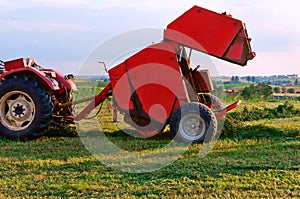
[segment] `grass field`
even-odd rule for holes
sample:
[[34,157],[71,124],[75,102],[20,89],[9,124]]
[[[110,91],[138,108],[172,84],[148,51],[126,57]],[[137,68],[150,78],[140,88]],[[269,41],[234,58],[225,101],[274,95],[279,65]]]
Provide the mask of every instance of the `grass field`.
[[[237,135],[223,136],[219,139],[214,148],[205,158],[198,158],[202,144],[192,144],[186,152],[170,165],[154,172],[136,174],[118,171],[105,165],[96,159],[84,146],[79,137],[46,136],[31,142],[23,142],[0,139],[0,198],[300,198],[300,117],[266,119],[240,123]],[[117,130],[113,123],[108,121],[106,130],[109,138],[128,150],[137,150],[143,153],[151,148],[159,147],[169,142],[171,138],[162,134],[154,138],[146,139],[133,138]],[[272,102],[250,103],[244,102],[243,106],[252,107],[277,107],[279,102]],[[299,108],[299,102],[293,102],[294,106]],[[241,107],[235,111],[240,111],[244,108]]]
[[239,90],[245,87],[247,87],[251,85],[251,83],[234,83],[230,84],[224,84],[224,88],[227,89],[234,89]]

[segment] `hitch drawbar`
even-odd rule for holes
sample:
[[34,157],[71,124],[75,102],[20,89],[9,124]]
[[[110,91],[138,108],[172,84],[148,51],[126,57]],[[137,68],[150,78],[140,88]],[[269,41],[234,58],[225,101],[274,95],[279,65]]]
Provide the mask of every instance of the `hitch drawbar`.
[[216,114],[216,119],[219,119],[226,115],[226,113],[235,108],[241,104],[241,100],[239,100],[235,102],[228,106],[220,112],[221,113]]
[[[96,107],[100,104],[106,99],[112,95],[112,87],[110,82],[99,94],[94,97],[93,96],[93,101],[86,107],[75,117],[75,121],[79,121],[81,120],[88,114]],[[87,99],[86,101],[88,101]]]

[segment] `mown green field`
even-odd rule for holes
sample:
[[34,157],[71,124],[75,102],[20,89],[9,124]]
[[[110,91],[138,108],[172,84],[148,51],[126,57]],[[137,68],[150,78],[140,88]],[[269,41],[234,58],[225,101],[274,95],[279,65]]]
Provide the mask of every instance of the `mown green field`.
[[226,89],[230,89],[239,88],[246,87],[251,85],[251,83],[233,83],[231,84],[224,84],[224,88]]
[[[110,168],[91,155],[82,143],[79,137],[68,137],[51,135],[43,137],[35,141],[27,142],[11,141],[0,138],[0,198],[300,198],[300,115],[286,118],[262,119],[255,121],[235,122],[239,125],[234,125],[234,133],[230,134],[230,129],[220,138],[211,152],[203,158],[199,158],[199,154],[202,144],[192,144],[186,152],[170,165],[154,172],[142,173],[129,173]],[[160,135],[149,139],[133,138],[117,130],[116,125],[107,119],[106,124],[107,136],[116,143],[128,150],[143,152],[148,151],[152,148],[159,148],[172,139],[168,134],[168,130]],[[241,112],[246,107],[268,107],[273,108],[285,102],[266,102],[255,103],[245,102],[236,112]],[[293,102],[294,108],[299,108],[299,102]]]

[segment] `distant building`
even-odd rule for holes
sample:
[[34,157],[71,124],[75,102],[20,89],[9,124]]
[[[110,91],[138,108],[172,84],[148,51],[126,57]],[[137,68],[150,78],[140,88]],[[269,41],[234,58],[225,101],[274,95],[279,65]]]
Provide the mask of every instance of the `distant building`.
[[235,94],[236,93],[235,90],[231,89],[226,89],[225,92],[227,94]]

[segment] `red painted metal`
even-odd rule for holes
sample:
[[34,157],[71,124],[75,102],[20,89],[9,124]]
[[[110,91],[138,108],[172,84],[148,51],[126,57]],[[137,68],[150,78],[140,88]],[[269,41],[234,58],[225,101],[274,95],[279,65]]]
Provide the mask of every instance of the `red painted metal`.
[[71,90],[77,90],[77,88],[74,82],[65,78],[65,76],[57,71],[52,69],[41,69],[39,70],[45,73],[46,73],[50,72],[55,74],[53,78],[58,82],[62,84],[66,89]]
[[[51,69],[46,69],[34,67],[33,65],[35,61],[31,58],[20,58],[18,59],[12,60],[4,62],[5,64],[5,70],[7,71],[0,76],[0,81],[3,78],[13,74],[18,74],[22,73],[22,75],[27,75],[37,77],[39,82],[47,85],[50,90],[57,90],[62,89],[61,93],[65,92],[65,89],[71,90],[75,90],[77,89],[75,83],[70,80],[66,79],[64,75],[55,70]],[[53,83],[50,78],[46,77],[45,74],[47,74],[53,79],[54,79],[61,84],[64,88],[60,88],[59,86],[53,84]]]
[[153,120],[162,124],[166,123],[166,122],[172,113],[176,99],[187,102],[188,98],[180,68],[179,67],[177,58],[173,46],[165,42],[161,42],[150,46],[142,50],[119,65],[108,71],[110,76],[113,90],[113,95],[118,109],[124,112],[128,112],[130,109],[130,115],[141,118],[145,118]]
[[5,63],[5,67],[6,71],[8,71],[21,68],[27,67],[26,60],[27,59],[21,58],[17,59],[4,62]]
[[212,92],[214,89],[212,82],[211,84],[211,79],[210,74],[208,70],[203,70],[197,71],[199,70],[195,70],[193,71],[192,72],[192,77],[194,82],[195,88],[197,93],[202,93],[200,92],[207,93]]
[[252,51],[250,45],[250,40],[248,37],[245,25],[239,20],[233,18],[225,14],[221,14],[196,6],[194,6],[189,10],[168,25],[164,35],[164,39],[177,42],[178,43],[227,61],[241,65],[246,65],[248,60],[251,60],[255,55]]
[[219,119],[225,116],[226,114],[226,113],[240,105],[241,101],[239,101],[241,100],[237,101],[228,106],[220,112],[221,113],[216,114],[216,118]]
[[115,105],[118,105],[119,110],[130,110],[134,108],[133,102],[130,99],[132,93],[130,83],[128,78],[127,69],[125,64],[124,62],[109,70],[109,74],[111,86],[114,91],[113,96],[114,94]]
[[[37,69],[32,67],[18,67],[20,68],[13,69],[4,73],[0,76],[0,81],[4,78],[9,76],[12,75],[16,75],[18,74],[31,76],[39,79],[37,79],[37,80],[47,85],[49,89],[54,90],[59,90],[59,88],[58,86],[53,84],[53,83],[50,79],[46,77],[44,73]],[[5,66],[6,68],[6,63]]]

